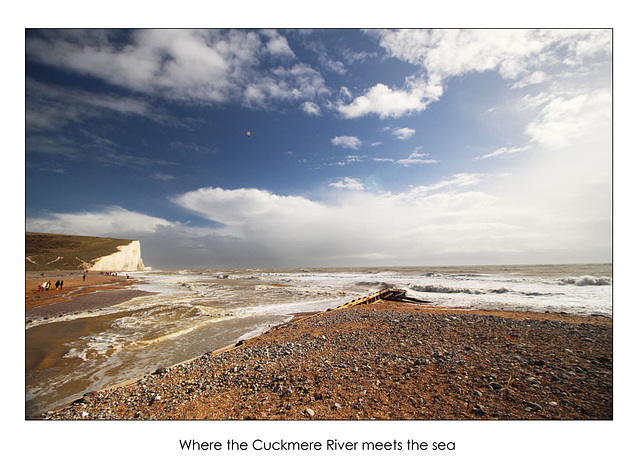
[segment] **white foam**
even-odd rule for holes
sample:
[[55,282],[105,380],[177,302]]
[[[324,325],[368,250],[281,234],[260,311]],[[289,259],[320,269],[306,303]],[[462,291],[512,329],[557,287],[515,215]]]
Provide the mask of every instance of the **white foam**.
[[586,275],[579,277],[568,277],[559,279],[560,283],[565,284],[572,284],[578,286],[589,286],[612,285],[612,280],[608,277],[597,277]]

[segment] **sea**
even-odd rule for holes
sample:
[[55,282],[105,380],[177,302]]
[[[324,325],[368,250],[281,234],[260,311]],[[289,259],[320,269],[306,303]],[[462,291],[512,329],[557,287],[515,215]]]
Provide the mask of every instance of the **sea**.
[[384,267],[202,270],[157,270],[128,273],[139,281],[134,288],[152,293],[106,308],[29,322],[26,329],[25,414],[27,418],[61,407],[87,393],[132,380],[161,368],[179,363],[259,334],[292,318],[296,314],[321,312],[387,287],[405,290],[407,296],[435,306],[497,310],[519,310],[613,317],[612,264],[568,264],[560,265],[422,267]]

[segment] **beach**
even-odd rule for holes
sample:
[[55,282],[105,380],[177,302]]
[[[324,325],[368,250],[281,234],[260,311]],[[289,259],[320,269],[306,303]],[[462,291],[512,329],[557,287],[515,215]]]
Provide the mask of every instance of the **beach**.
[[71,420],[392,420],[612,420],[613,416],[613,381],[612,318],[551,313],[442,308],[413,302],[382,302],[300,316],[229,347],[213,350],[181,364],[161,368],[134,381],[89,393],[63,408],[38,414],[35,419]]
[[[147,293],[143,291],[128,288],[139,281],[134,278],[129,278],[126,273],[109,275],[104,273],[94,272],[85,273],[78,271],[53,271],[39,272],[31,271],[26,273],[25,286],[25,314],[27,322],[58,315],[103,308]],[[38,290],[46,282],[51,282],[50,290]],[[55,288],[56,281],[63,281],[62,288]]]

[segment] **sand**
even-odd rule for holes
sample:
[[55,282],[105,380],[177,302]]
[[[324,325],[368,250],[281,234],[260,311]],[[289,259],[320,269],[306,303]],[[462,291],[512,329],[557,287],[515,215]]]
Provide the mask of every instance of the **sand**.
[[[59,315],[108,307],[149,293],[129,288],[139,280],[135,278],[128,278],[126,273],[120,273],[116,275],[107,275],[96,272],[87,273],[83,280],[83,273],[79,271],[48,271],[46,272],[28,272],[26,276],[25,289],[25,315],[27,322],[41,318],[47,318]],[[47,281],[52,283],[49,291],[39,291],[38,287]],[[59,280],[63,281],[62,289],[55,289],[55,283]]]
[[612,319],[566,315],[435,308],[420,304],[382,301],[376,303],[300,317],[225,351],[213,351],[191,361],[157,371],[134,382],[87,395],[64,408],[42,414],[37,419],[66,420],[184,420],[271,419],[376,420],[609,420],[613,418],[612,343]]

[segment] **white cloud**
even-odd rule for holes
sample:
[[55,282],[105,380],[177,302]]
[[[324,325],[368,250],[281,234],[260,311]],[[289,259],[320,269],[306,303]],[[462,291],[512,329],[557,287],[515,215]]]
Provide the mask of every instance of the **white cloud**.
[[28,231],[96,236],[131,238],[147,235],[153,233],[163,226],[170,226],[174,224],[166,220],[127,210],[123,208],[114,206],[95,212],[65,213],[51,213],[45,217],[35,218],[27,218],[25,227]]
[[473,160],[476,161],[484,160],[484,159],[496,157],[505,158],[509,158],[517,154],[531,149],[531,145],[526,145],[521,147],[512,147],[508,148],[506,147],[502,147],[498,149],[493,152],[480,156],[474,158]]
[[356,118],[371,114],[378,114],[381,118],[394,117],[400,117],[409,113],[422,111],[426,109],[427,105],[424,101],[425,97],[424,91],[419,89],[405,90],[394,90],[383,84],[379,83],[365,91],[364,95],[358,97],[349,104],[339,104],[337,107],[338,111],[346,118]]
[[262,106],[274,100],[288,101],[295,100],[302,100],[315,97],[328,91],[320,74],[307,65],[297,64],[290,68],[280,67],[273,69],[272,75],[266,74],[257,75],[250,83],[246,84],[244,91],[244,99],[246,104]]
[[550,76],[546,73],[542,71],[535,71],[528,76],[515,83],[512,87],[517,89],[526,87],[535,84],[540,84],[550,80]]
[[301,107],[302,107],[303,111],[309,115],[316,116],[317,116],[321,115],[321,111],[319,106],[316,103],[309,101],[303,103]]
[[415,164],[429,164],[438,163],[438,160],[426,158],[430,155],[427,153],[420,153],[419,151],[423,147],[418,147],[406,158],[397,160],[397,163],[407,166]]
[[154,173],[152,176],[153,178],[158,180],[167,182],[172,180],[175,179],[176,179],[176,177],[172,175],[160,173]]
[[[489,233],[492,237],[496,228],[514,227],[512,224],[484,224],[481,216],[493,215],[496,211],[486,207],[496,203],[496,198],[484,193],[470,191],[439,193],[431,193],[428,187],[417,187],[405,193],[371,193],[363,191],[363,184],[357,180],[345,178],[335,184],[335,188],[351,190],[348,196],[336,195],[329,204],[296,196],[279,196],[263,190],[250,189],[226,190],[218,188],[204,188],[176,197],[175,202],[186,209],[210,220],[226,225],[217,233],[222,236],[230,236],[261,249],[284,262],[288,259],[313,261],[323,259],[342,259],[357,260],[358,256],[378,254],[397,261],[404,261],[442,252],[454,241],[470,247]],[[434,189],[454,186],[454,182],[463,182],[462,178],[454,178],[450,183],[437,185]],[[530,236],[530,231],[524,231],[525,236]]]
[[286,38],[280,35],[277,31],[273,30],[265,30],[262,32],[268,39],[265,47],[268,53],[273,55],[280,56],[284,56],[295,57],[294,53],[291,49]]
[[[276,226],[292,227],[294,221],[306,221],[305,216],[322,216],[326,206],[302,197],[292,196],[279,196],[266,191],[255,189],[245,189],[227,190],[219,188],[202,188],[197,190],[175,197],[174,202],[187,209],[210,220],[228,226],[221,233],[238,237],[244,237],[265,228]],[[289,226],[285,223],[290,220]]]
[[602,136],[609,137],[611,133],[612,115],[612,100],[611,91],[607,89],[601,89],[592,92],[576,95],[572,97],[557,97],[548,101],[534,121],[526,127],[525,132],[531,137],[533,141],[545,148],[560,148]]
[[431,159],[413,158],[407,158],[405,159],[401,159],[397,160],[397,163],[407,166],[418,164],[431,164],[438,163],[438,160]]
[[406,140],[413,136],[417,130],[405,127],[403,128],[399,128],[395,129],[392,133],[398,138],[402,140]]
[[486,29],[457,30],[453,29],[431,30],[422,29],[418,30],[381,30],[376,32],[381,44],[389,54],[424,68],[431,84],[440,84],[447,78],[473,72],[496,70],[506,79],[513,80],[536,74],[536,83],[543,79],[541,67],[576,65],[583,62],[584,58],[611,53],[611,32],[607,30],[577,30]]
[[[460,173],[431,184],[415,187],[399,193],[365,191],[364,182],[353,178],[343,178],[330,184],[336,192],[319,201],[297,196],[279,196],[264,190],[205,188],[186,193],[175,198],[175,202],[187,210],[224,226],[216,230],[217,240],[234,238],[224,242],[229,254],[238,255],[238,249],[257,249],[262,257],[267,256],[277,265],[345,265],[385,263],[406,263],[415,265],[422,262],[468,263],[470,257],[479,262],[497,262],[501,260],[538,259],[544,262],[553,252],[556,258],[570,258],[570,252],[599,248],[606,240],[607,218],[592,210],[577,208],[549,200],[541,200],[537,194],[528,192],[539,188],[538,182],[522,187],[528,176],[504,177],[467,173]],[[504,184],[512,184],[516,195],[499,195],[486,190],[502,189]],[[370,260],[375,254],[380,260]]]
[[354,178],[346,177],[342,179],[335,182],[329,183],[329,186],[336,188],[342,189],[353,190],[364,190],[364,185],[360,179]]
[[483,177],[483,175],[472,173],[458,173],[449,178],[440,181],[432,185],[417,187],[416,190],[430,191],[439,190],[443,188],[454,187],[460,188],[461,187],[467,187],[475,185],[479,183]]
[[374,161],[381,162],[395,162],[395,160],[391,158],[379,157],[375,157],[371,159]]
[[352,98],[352,94],[349,89],[345,86],[342,86],[340,89],[339,96],[343,99],[349,100]]
[[362,141],[358,137],[352,136],[337,136],[331,139],[332,144],[336,146],[340,146],[344,148],[357,149],[362,145]]
[[420,67],[419,73],[407,78],[404,89],[394,89],[380,83],[368,89],[349,103],[340,102],[336,108],[347,118],[356,118],[371,114],[377,114],[382,118],[397,117],[425,110],[431,102],[438,100],[444,92],[447,79],[465,74],[496,71],[515,88],[523,88],[547,83],[584,73],[582,69],[587,59],[602,58],[605,65],[612,51],[611,30],[535,30],[527,29],[415,30],[376,30],[371,32],[390,56]]
[[345,156],[346,160],[336,162],[332,162],[327,165],[331,166],[345,166],[350,164],[363,162],[363,158],[360,156]]
[[[121,44],[122,34],[111,30],[49,30],[28,36],[26,42],[26,54],[32,60],[99,78],[109,83],[139,92],[192,102],[215,103],[244,100],[246,104],[263,106],[271,101],[311,99],[328,91],[320,74],[309,67],[295,62],[295,57],[285,38],[275,31],[260,32],[241,30],[230,31],[173,29],[169,30],[145,29],[132,32],[127,38],[127,44]],[[260,67],[269,64],[269,68]]]

